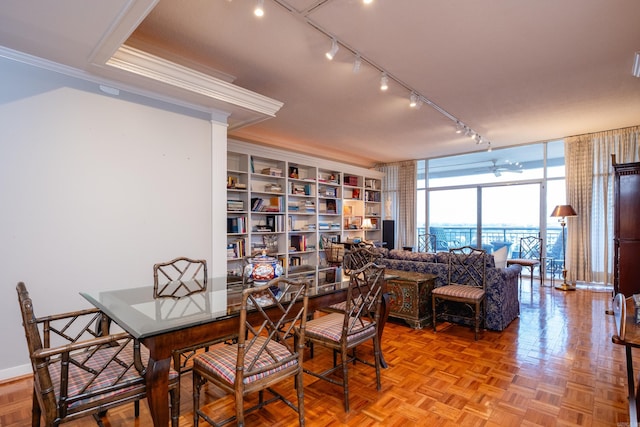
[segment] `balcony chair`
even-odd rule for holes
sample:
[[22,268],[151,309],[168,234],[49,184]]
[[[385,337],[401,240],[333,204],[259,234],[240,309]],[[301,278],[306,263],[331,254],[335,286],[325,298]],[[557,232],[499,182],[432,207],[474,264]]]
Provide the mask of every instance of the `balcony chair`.
[[[86,416],[92,415],[99,426],[103,426],[101,418],[109,409],[125,404],[134,402],[136,419],[139,414],[139,400],[147,397],[142,360],[148,360],[148,351],[125,332],[108,334],[109,319],[96,308],[36,318],[34,314],[32,301],[24,283],[20,282],[16,288],[34,377],[33,390],[32,426],[39,426],[43,417],[45,426],[54,426]],[[169,388],[172,426],[177,427],[179,413],[178,374],[172,369],[169,374]]]
[[[474,324],[475,340],[477,340],[481,319],[484,323],[486,271],[486,251],[469,246],[450,249],[448,259],[448,285],[434,288],[432,292],[433,326],[434,332],[436,332],[437,319],[441,318],[452,321],[463,319],[471,320]],[[459,306],[461,303],[472,313],[468,317],[456,312],[449,311],[450,305]]]
[[418,234],[418,252],[436,252],[437,244],[437,239],[435,234],[424,233],[426,234]]
[[[339,353],[341,357],[340,364],[334,362],[332,367],[321,372],[316,372],[304,368],[304,372],[343,388],[345,412],[349,412],[348,366],[353,362],[359,361],[369,366],[375,367],[377,391],[381,389],[380,375],[381,359],[380,341],[378,331],[380,320],[380,310],[383,290],[384,268],[373,263],[369,263],[357,270],[351,271],[345,308],[345,312],[333,312],[307,322],[306,329],[306,339],[313,345],[320,345]],[[356,354],[356,348],[362,344],[371,340],[373,344],[373,361],[360,358]]]
[[[194,415],[193,426],[198,427],[200,418],[213,425],[221,425],[236,420],[238,426],[244,426],[244,415],[277,400],[281,400],[298,413],[300,426],[304,426],[303,378],[302,368],[309,286],[308,282],[297,282],[284,278],[277,278],[264,285],[243,289],[237,343],[225,345],[197,355],[193,362],[193,393]],[[229,393],[234,394],[236,415],[217,423],[200,408],[200,389],[208,381]],[[295,377],[298,405],[296,406],[270,386],[291,377]],[[259,402],[254,406],[244,410],[244,395],[259,391]],[[263,397],[264,390],[269,391],[272,397],[265,401]],[[271,287],[277,287],[280,291],[276,297]]]
[[530,278],[531,290],[533,285],[533,275],[535,267],[539,268],[540,282],[542,287],[544,284],[544,269],[542,266],[542,260],[541,256],[542,252],[542,238],[534,236],[525,236],[520,239],[520,242],[518,258],[508,259],[507,262],[507,266],[515,264],[521,265],[524,268],[528,268],[530,272]]

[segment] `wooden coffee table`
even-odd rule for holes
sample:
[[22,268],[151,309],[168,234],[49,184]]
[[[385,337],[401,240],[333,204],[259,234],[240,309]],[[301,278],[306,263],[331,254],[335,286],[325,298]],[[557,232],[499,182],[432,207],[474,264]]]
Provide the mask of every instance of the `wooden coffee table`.
[[400,270],[385,270],[385,274],[389,277],[386,280],[387,292],[389,296],[389,317],[398,318],[402,319],[410,326],[416,329],[420,329],[425,325],[430,325],[432,321],[431,294],[437,276],[433,274],[411,272]]

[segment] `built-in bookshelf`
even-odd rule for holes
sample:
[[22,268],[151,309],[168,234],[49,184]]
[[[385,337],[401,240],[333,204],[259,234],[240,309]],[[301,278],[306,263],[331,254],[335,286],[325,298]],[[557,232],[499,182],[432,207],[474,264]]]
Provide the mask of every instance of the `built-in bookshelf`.
[[[327,264],[322,241],[342,242],[360,239],[377,242],[381,241],[381,183],[382,173],[335,162],[322,160],[237,141],[229,141],[227,160],[227,254],[228,272],[233,275],[242,275],[243,258],[254,256],[263,252],[278,259],[288,277],[307,276],[319,284],[337,279],[336,267]],[[363,228],[367,223],[366,218],[372,223],[372,228]]]

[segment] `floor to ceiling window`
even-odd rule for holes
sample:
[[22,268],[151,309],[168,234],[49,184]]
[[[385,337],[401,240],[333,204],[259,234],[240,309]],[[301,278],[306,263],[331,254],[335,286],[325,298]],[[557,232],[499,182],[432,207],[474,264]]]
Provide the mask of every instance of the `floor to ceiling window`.
[[556,219],[548,217],[556,204],[565,204],[564,159],[564,145],[562,140],[497,150],[478,152],[462,155],[418,161],[418,191],[417,234],[428,233],[436,235],[437,249],[442,250],[453,245],[469,245],[482,248],[490,252],[502,246],[508,246],[510,256],[516,256],[520,238],[529,235],[542,236],[546,251],[555,251],[561,229]]

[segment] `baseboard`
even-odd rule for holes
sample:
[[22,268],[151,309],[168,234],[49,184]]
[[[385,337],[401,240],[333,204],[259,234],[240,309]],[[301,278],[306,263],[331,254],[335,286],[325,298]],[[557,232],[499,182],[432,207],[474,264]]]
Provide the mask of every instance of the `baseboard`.
[[14,367],[6,369],[0,370],[0,383],[10,382],[20,378],[28,375],[32,375],[32,370],[30,364],[24,364],[26,365],[21,365]]

